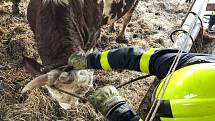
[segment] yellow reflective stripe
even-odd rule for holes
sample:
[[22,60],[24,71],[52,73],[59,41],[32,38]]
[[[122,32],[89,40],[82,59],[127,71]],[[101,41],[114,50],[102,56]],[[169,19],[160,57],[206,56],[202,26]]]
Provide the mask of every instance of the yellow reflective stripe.
[[154,48],[152,48],[150,49],[144,53],[142,55],[140,61],[140,68],[141,72],[148,73],[149,73],[149,63],[151,55],[156,51],[154,50],[158,50]]
[[215,15],[215,11],[212,11],[212,15]]
[[140,117],[139,121],[143,121]]
[[102,52],[100,60],[100,63],[103,69],[106,70],[106,71],[111,69],[111,68],[108,61],[108,55],[109,51],[106,51]]

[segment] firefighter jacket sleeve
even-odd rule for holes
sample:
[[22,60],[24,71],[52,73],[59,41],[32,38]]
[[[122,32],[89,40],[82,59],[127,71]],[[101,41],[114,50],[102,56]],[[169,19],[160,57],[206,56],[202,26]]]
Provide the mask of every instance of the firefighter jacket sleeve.
[[[113,70],[120,69],[126,69],[130,70],[141,71],[140,64],[145,64],[144,66],[148,68],[146,64],[148,62],[144,63],[144,62],[149,60],[151,53],[149,51],[147,55],[145,50],[141,48],[122,48],[120,49],[115,49],[108,51],[93,53],[89,54],[86,58],[87,58],[87,68],[94,69],[101,69],[108,70],[115,69]],[[142,72],[143,70],[146,74],[147,73],[147,69],[143,69],[142,67]],[[141,57],[142,59],[142,63],[139,61],[141,61]],[[143,55],[144,51],[146,53]],[[142,55],[143,56],[145,57],[142,58]],[[154,51],[154,48],[153,50],[150,51]]]
[[[123,48],[119,49],[115,49],[108,51],[93,53],[89,54],[86,58],[87,58],[87,68],[92,69],[102,69],[106,70],[117,69],[125,69],[139,71],[145,73],[149,73],[156,76],[160,79],[165,78],[174,60],[174,59],[177,55],[178,50],[172,49],[154,49],[152,48],[148,50],[140,48]],[[215,62],[215,56],[213,55],[206,54],[186,53],[182,53],[182,54],[178,64],[176,68],[176,70],[188,65],[200,63],[211,62]]]
[[[162,49],[158,51],[157,51],[151,55],[149,65],[149,71],[152,75],[156,75],[159,79],[161,79],[165,78],[176,56],[177,56],[178,50],[172,49]],[[208,54],[192,53],[187,53],[183,52],[176,67],[176,71],[177,70],[186,66],[193,65],[191,64],[206,63],[215,63],[215,55]]]

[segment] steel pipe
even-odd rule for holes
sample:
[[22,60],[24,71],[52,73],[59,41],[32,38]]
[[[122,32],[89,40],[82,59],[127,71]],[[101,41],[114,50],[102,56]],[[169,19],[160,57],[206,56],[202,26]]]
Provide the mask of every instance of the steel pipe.
[[[196,1],[193,6],[191,10],[191,12],[193,12],[197,14],[199,16],[192,15],[194,14],[189,14],[183,24],[181,28],[183,30],[187,31],[192,37],[195,40],[202,26],[201,27],[201,22],[198,18],[198,16],[202,19],[204,15],[208,2],[208,0],[196,0]],[[175,42],[173,46],[173,48],[180,49],[184,51],[189,52],[193,44],[191,38],[185,33],[181,33],[177,35]]]

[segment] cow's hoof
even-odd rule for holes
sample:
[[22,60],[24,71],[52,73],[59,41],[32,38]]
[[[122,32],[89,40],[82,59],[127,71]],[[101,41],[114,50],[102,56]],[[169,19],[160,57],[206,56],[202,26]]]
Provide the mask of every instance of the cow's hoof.
[[116,42],[119,43],[128,43],[128,39],[127,38],[123,36],[119,36],[118,38],[117,36]]

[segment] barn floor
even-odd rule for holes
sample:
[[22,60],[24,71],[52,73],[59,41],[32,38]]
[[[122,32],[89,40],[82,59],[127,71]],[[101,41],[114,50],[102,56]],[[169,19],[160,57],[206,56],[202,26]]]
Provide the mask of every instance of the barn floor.
[[[0,120],[15,121],[13,120],[20,121],[50,120],[69,121],[103,121],[105,120],[101,115],[96,113],[90,104],[82,104],[70,110],[61,109],[55,100],[51,99],[46,89],[42,88],[33,90],[26,94],[21,95],[20,93],[25,84],[31,80],[32,76],[24,68],[22,62],[22,55],[26,55],[30,57],[38,58],[34,37],[28,25],[25,14],[27,3],[21,3],[21,14],[16,16],[11,16],[11,3],[6,2],[4,3],[0,3],[0,96]],[[157,1],[145,0],[141,0],[133,16],[132,20],[128,26],[126,34],[129,39],[129,44],[119,44],[114,41],[115,39],[116,33],[108,33],[108,26],[103,27],[102,31],[101,40],[97,45],[97,49],[100,50],[131,46],[147,48],[152,47],[160,48],[161,47],[171,47],[172,44],[169,39],[169,36],[172,31],[180,26],[181,22],[190,4],[180,0],[168,0],[170,1],[162,0]],[[131,79],[142,75],[141,73],[124,70],[125,71],[113,71],[111,72],[97,71],[95,77],[95,85],[99,86],[111,84],[116,86]],[[136,111],[151,82],[149,79],[136,82],[121,88],[120,91],[126,98]],[[122,25],[120,20],[116,25],[116,30],[119,31]]]

